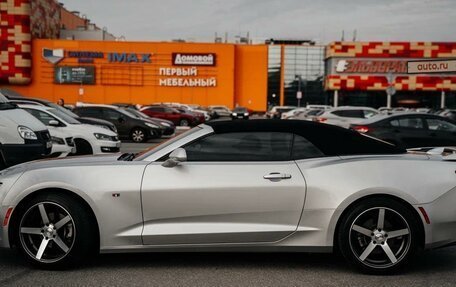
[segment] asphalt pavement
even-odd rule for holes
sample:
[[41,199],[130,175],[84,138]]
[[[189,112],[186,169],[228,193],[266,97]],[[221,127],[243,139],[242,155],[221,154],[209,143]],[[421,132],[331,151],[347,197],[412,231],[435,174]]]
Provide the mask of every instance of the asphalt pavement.
[[0,250],[0,286],[202,286],[364,286],[456,286],[456,248],[448,248],[423,253],[402,274],[390,276],[375,276],[360,274],[349,267],[342,258],[330,254],[270,253],[181,253],[111,254],[99,255],[85,265],[75,269],[64,271],[46,271],[33,269],[24,263],[12,250]]

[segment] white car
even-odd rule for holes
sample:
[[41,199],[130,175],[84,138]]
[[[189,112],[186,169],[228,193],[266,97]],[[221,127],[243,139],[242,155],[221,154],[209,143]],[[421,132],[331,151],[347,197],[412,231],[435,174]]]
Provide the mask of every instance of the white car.
[[47,126],[51,136],[52,146],[50,157],[59,158],[63,158],[71,154],[76,154],[76,148],[75,143],[73,137],[69,132],[64,129],[58,127],[52,126]]
[[27,111],[37,118],[48,127],[53,127],[57,129],[63,129],[74,138],[74,140],[76,147],[76,155],[97,154],[115,153],[119,152],[121,143],[116,133],[115,133],[110,130],[92,125],[82,124],[80,122],[53,108],[33,105],[20,105],[21,108]]
[[325,112],[314,119],[316,121],[322,123],[335,125],[340,126],[345,128],[349,128],[351,124],[358,124],[366,119],[370,118],[379,114],[380,112],[372,108],[366,107],[339,107]]
[[288,119],[293,117],[297,115],[298,114],[305,112],[309,109],[302,107],[301,108],[297,108],[281,114],[281,119]]

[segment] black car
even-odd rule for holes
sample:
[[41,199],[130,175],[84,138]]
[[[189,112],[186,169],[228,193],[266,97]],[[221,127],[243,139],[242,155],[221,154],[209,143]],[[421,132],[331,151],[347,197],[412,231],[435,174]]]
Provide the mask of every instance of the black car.
[[66,114],[67,115],[76,119],[81,123],[99,126],[106,128],[116,133],[117,133],[117,129],[115,125],[108,121],[100,119],[88,117],[81,117],[73,112],[63,107],[51,102],[41,99],[31,98],[12,96],[7,96],[10,102],[17,104],[25,104],[45,106],[54,108]]
[[452,146],[456,146],[456,122],[444,117],[430,114],[418,113],[406,113],[406,114],[383,116],[376,116],[362,123],[350,125],[350,128],[357,131],[391,143],[399,147],[404,148],[431,147]]
[[164,120],[165,119],[154,118],[147,115],[136,109],[130,108],[124,108],[130,113],[134,114],[138,117],[144,119],[149,120],[160,126],[163,130],[163,135],[166,136],[174,135],[176,128],[172,121]]
[[231,117],[233,120],[238,119],[244,119],[248,120],[250,116],[250,113],[248,109],[244,107],[237,107],[232,111],[231,116]]
[[80,116],[89,117],[106,120],[116,125],[118,134],[120,139],[129,139],[135,142],[146,142],[147,140],[161,137],[164,129],[152,121],[140,118],[125,109],[113,106],[104,106],[102,105],[98,106],[94,105],[92,106],[77,107],[72,111]]

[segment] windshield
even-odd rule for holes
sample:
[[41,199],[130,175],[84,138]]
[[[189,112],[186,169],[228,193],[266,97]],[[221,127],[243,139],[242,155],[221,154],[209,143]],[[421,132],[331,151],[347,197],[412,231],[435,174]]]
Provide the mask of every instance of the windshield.
[[139,116],[129,110],[123,108],[119,108],[118,111],[125,115],[126,115],[131,118],[141,119],[142,117]]
[[17,108],[17,105],[9,102],[9,100],[7,98],[0,94],[0,110],[6,110],[13,109]]
[[235,112],[242,113],[243,112],[247,112],[247,109],[243,108],[236,108],[232,111]]
[[152,146],[149,148],[135,155],[135,160],[139,160],[137,161],[143,160],[148,157],[152,154],[172,144],[177,141],[181,140],[181,139],[201,130],[201,129],[202,128],[196,127],[186,131],[179,135],[175,137],[169,139],[157,145]]
[[49,112],[55,116],[59,118],[69,124],[81,124],[81,122],[80,122],[76,119],[67,115],[68,114],[64,113],[57,109],[53,108],[49,109],[48,108],[48,113]]
[[67,115],[68,116],[76,119],[80,117],[79,116],[71,111],[65,108],[54,103],[49,102],[47,105],[50,107],[55,109]]
[[134,114],[136,118],[146,119],[150,119],[150,117],[143,113],[139,111],[131,109],[126,109],[125,111],[129,113]]

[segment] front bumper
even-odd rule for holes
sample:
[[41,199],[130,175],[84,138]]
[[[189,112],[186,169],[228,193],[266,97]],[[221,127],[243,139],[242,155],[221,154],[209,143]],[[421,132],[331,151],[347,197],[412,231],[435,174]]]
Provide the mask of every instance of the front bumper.
[[94,148],[94,154],[98,154],[115,153],[119,152],[120,150],[121,145],[121,141],[103,141],[99,140],[97,143],[97,147]]

